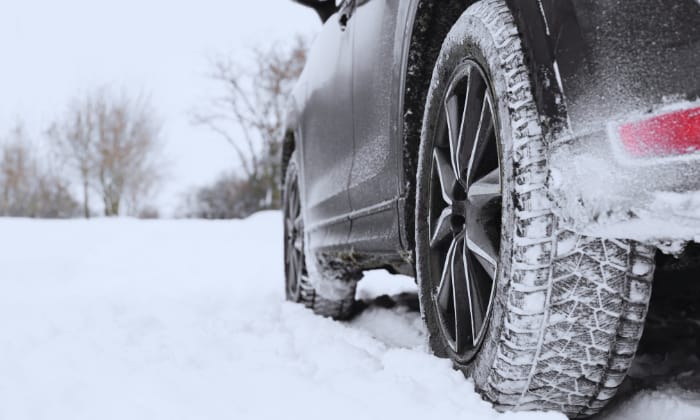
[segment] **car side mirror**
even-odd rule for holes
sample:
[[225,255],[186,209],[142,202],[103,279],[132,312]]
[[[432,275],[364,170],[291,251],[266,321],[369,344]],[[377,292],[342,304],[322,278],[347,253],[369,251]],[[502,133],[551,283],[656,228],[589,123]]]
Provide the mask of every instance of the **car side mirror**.
[[338,9],[334,0],[294,0],[295,2],[300,4],[311,8],[315,10],[323,22],[325,23]]

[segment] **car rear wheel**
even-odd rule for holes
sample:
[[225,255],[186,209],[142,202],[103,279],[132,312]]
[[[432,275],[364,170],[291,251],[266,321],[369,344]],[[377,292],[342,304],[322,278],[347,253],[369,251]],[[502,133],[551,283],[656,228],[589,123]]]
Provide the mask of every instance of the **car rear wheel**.
[[354,284],[346,291],[346,295],[336,299],[329,299],[319,295],[309,280],[309,275],[306,262],[306,248],[304,244],[305,237],[304,232],[304,223],[297,165],[297,154],[293,153],[290,158],[285,177],[283,196],[284,235],[285,277],[285,290],[287,300],[305,305],[316,313],[320,315],[337,319],[344,319],[350,316],[353,307],[355,290]]
[[422,310],[429,332],[431,346],[436,354],[451,358],[455,366],[474,378],[477,389],[500,409],[556,410],[575,418],[595,414],[612,397],[626,375],[640,339],[650,296],[653,271],[653,249],[630,241],[585,237],[565,228],[555,214],[556,207],[547,194],[547,149],[519,36],[511,14],[503,0],[482,0],[469,7],[451,30],[442,47],[434,72],[425,110],[417,179],[416,220],[416,267]]

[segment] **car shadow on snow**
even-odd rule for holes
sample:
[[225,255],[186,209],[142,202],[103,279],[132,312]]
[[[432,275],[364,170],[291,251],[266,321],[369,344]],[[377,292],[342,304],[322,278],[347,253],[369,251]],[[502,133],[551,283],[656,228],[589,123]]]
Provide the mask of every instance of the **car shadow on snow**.
[[405,292],[395,295],[381,295],[372,299],[358,300],[355,305],[353,313],[353,318],[360,315],[364,311],[374,308],[389,309],[395,309],[402,308],[409,312],[420,313],[420,308],[418,294],[411,292]]
[[348,323],[350,327],[361,330],[369,334],[389,347],[419,349],[428,352],[425,328],[420,315],[418,296],[416,292],[404,292],[392,295],[384,294],[373,297],[356,300],[353,317]]

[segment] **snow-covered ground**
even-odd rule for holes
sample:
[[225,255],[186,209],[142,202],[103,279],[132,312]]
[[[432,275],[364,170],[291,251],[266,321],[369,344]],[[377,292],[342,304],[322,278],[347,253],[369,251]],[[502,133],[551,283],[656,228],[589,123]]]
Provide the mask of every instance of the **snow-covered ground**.
[[[471,382],[428,352],[411,280],[379,273],[364,279],[359,294],[369,306],[352,322],[342,323],[316,317],[304,308],[284,302],[281,260],[281,214],[267,211],[244,221],[147,221],[125,220],[65,221],[0,220],[0,420],[156,419],[402,419],[563,419],[562,415],[530,413],[498,414],[474,392]],[[609,410],[605,419],[700,419],[700,397],[689,384],[699,371],[679,369],[641,385]],[[639,376],[664,363],[642,357]],[[392,300],[375,298],[382,293],[394,295],[408,292]]]

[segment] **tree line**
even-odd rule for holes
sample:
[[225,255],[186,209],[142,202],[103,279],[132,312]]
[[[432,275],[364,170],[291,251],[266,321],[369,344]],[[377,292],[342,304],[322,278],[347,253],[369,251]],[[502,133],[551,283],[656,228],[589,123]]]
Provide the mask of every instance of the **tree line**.
[[[42,131],[35,140],[20,123],[0,140],[0,216],[58,218],[126,215],[157,218],[159,212],[149,203],[164,179],[163,143],[160,134],[161,123],[149,100],[142,95],[133,96],[100,88],[72,100],[63,114]],[[244,60],[249,65],[241,65],[239,60],[225,56],[212,60],[210,76],[219,93],[192,111],[192,122],[210,129],[233,148],[237,157],[230,170],[211,183],[185,192],[178,216],[210,219],[243,218],[257,211],[280,208],[280,186],[281,150],[286,106],[291,91],[305,64],[308,48],[306,38],[296,37],[291,43],[277,44],[265,49],[252,49],[252,60]],[[35,149],[38,140],[50,147]]]
[[[103,87],[73,100],[63,115],[42,132],[41,139],[33,139],[20,122],[7,134],[0,150],[0,216],[13,216],[49,218],[88,217],[98,214],[109,216],[128,215],[135,216],[152,211],[148,205],[148,201],[161,179],[162,160],[159,123],[154,111],[146,98],[113,93]],[[34,147],[37,142],[32,140],[40,140],[45,144],[43,160]],[[99,203],[97,207],[90,201],[94,198]]]

